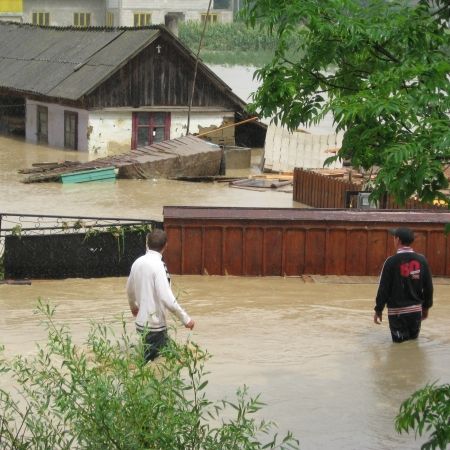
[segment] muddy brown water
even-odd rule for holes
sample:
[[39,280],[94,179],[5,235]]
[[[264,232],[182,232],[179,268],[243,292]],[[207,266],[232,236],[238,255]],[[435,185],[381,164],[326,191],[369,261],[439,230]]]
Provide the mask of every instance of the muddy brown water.
[[[450,347],[450,285],[444,280],[436,280],[435,304],[418,340],[400,345],[391,344],[386,322],[377,327],[372,321],[372,310],[377,286],[376,279],[331,279],[316,276],[316,283],[305,283],[297,278],[252,278],[193,276],[174,276],[175,290],[183,305],[198,323],[192,333],[178,326],[177,340],[192,339],[214,355],[207,366],[210,371],[209,396],[214,399],[225,398],[232,400],[237,387],[247,384],[253,394],[260,393],[267,404],[260,416],[278,422],[281,433],[290,429],[300,441],[303,450],[332,449],[408,450],[420,448],[421,440],[415,440],[413,435],[398,435],[394,429],[394,418],[401,402],[413,392],[428,382],[449,382]],[[164,204],[187,204],[245,206],[294,206],[289,193],[234,190],[223,185],[194,184],[163,181],[132,181],[98,184],[91,183],[67,188],[58,184],[22,184],[16,170],[34,162],[86,158],[82,155],[39,147],[0,137],[0,212],[11,212],[118,216],[159,218]],[[131,333],[133,326],[125,295],[125,278],[75,279],[52,281],[33,281],[30,286],[0,285],[0,343],[5,344],[7,357],[17,354],[31,355],[36,351],[35,344],[43,341],[45,334],[33,312],[38,297],[56,304],[58,320],[70,326],[76,341],[82,342],[86,336],[90,320],[114,321],[124,313]]]
[[[0,212],[7,213],[47,214],[135,218],[162,220],[162,206],[190,206],[283,207],[303,207],[292,199],[292,193],[269,191],[263,192],[233,188],[226,183],[195,183],[160,179],[140,180],[122,180],[75,184],[47,183],[24,184],[25,175],[17,173],[18,169],[31,167],[33,163],[72,161],[87,161],[90,157],[85,153],[66,151],[39,146],[0,136]],[[247,176],[249,171],[236,170],[226,173],[231,176]]]

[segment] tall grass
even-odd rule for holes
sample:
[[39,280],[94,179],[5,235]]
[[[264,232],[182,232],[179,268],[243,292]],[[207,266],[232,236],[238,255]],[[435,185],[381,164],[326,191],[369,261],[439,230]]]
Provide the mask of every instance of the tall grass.
[[[200,56],[204,62],[212,64],[234,65],[257,66],[259,67],[270,61],[274,53],[276,46],[276,40],[272,37],[262,33],[257,30],[247,28],[243,22],[235,22],[224,24],[212,24],[207,26]],[[195,54],[198,50],[198,47],[203,29],[203,24],[196,22],[187,22],[180,24],[179,37]]]

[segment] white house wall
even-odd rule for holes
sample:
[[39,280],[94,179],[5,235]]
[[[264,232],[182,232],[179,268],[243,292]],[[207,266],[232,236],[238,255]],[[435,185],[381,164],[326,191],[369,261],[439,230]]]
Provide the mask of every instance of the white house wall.
[[[89,152],[99,156],[107,156],[122,153],[129,151],[131,147],[132,129],[132,111],[91,111],[89,115],[89,120],[87,128]],[[223,123],[224,119],[230,120],[234,120],[234,114],[229,112],[219,112],[211,113],[191,112],[190,133],[194,134],[199,132],[200,128],[204,128],[214,126],[220,127]],[[174,139],[185,135],[187,128],[187,112],[171,112],[171,116],[170,139]]]
[[104,1],[80,0],[63,1],[61,0],[23,0],[23,21],[31,24],[33,12],[49,12],[50,25],[57,26],[74,26],[74,13],[91,13],[91,26],[104,26],[106,19],[106,6]]
[[88,146],[90,153],[102,156],[112,155],[122,153],[129,151],[131,147],[132,125],[132,115],[130,111],[90,111],[89,117],[88,130],[89,141]]
[[[129,151],[131,147],[132,129],[132,111],[127,110],[117,111],[88,111],[59,105],[27,100],[26,105],[26,140],[33,143],[37,143],[37,105],[48,107],[48,146],[64,149],[64,111],[78,112],[78,151],[86,151],[97,156],[106,156],[118,154]],[[191,112],[190,133],[194,134],[199,133],[200,129],[213,126],[220,127],[225,120],[234,121],[234,114],[229,112]],[[187,112],[171,112],[170,140],[186,135],[187,125]]]
[[[166,14],[181,13],[185,21],[201,21],[201,15],[207,12],[209,0],[95,0],[23,0],[23,22],[31,24],[33,12],[48,12],[50,16],[50,26],[73,26],[74,12],[91,13],[91,26],[106,26],[106,12],[114,13],[114,26],[134,26],[134,13],[151,13],[151,24],[164,24]],[[218,22],[233,22],[233,1],[230,1],[230,10],[217,9],[209,12],[219,15]]]
[[88,151],[87,129],[88,123],[88,112],[85,110],[68,107],[56,104],[52,104],[41,102],[26,99],[26,140],[37,144],[37,105],[48,107],[48,145],[51,147],[64,148],[64,111],[69,111],[78,113],[78,150],[83,151]]
[[[190,128],[190,134],[198,134],[201,128],[207,128],[213,126],[219,127],[223,124],[224,120],[230,121],[234,121],[234,114],[232,113],[219,112],[215,113],[205,113],[195,112],[191,113]],[[187,130],[187,112],[171,113],[171,132],[170,130],[171,139],[185,135]]]

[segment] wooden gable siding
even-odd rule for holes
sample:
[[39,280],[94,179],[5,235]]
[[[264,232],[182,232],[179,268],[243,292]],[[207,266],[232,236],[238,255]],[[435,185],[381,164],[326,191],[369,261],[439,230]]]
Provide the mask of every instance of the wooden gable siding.
[[[194,61],[181,51],[168,39],[160,37],[133,58],[128,63],[85,98],[83,102],[87,108],[125,107],[162,106],[189,106],[189,94],[192,88],[194,69]],[[233,103],[199,68],[196,80],[196,88],[192,107],[218,107],[231,110],[241,109]],[[160,46],[161,53],[156,49]]]

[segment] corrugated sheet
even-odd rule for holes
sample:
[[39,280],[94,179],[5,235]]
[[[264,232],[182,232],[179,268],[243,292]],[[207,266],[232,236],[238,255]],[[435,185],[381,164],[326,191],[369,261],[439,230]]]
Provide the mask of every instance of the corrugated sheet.
[[75,30],[60,28],[43,28],[6,23],[0,23],[0,86],[50,96],[76,100],[92,90],[159,35],[159,29],[125,30],[103,29]]

